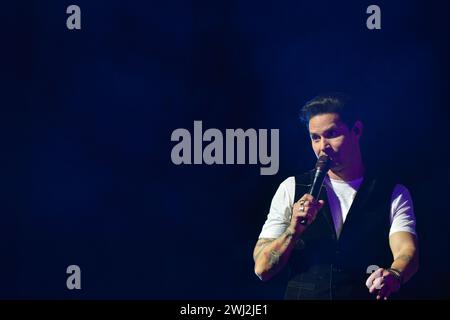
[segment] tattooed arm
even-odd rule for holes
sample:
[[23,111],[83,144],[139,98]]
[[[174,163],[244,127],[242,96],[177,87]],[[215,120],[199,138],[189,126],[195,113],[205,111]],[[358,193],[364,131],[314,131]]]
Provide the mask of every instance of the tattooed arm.
[[[323,200],[316,201],[311,195],[305,193],[302,198],[293,205],[290,224],[284,232],[278,238],[274,239],[260,238],[256,244],[253,255],[255,263],[255,272],[261,280],[265,281],[270,279],[284,267],[289,259],[291,252],[300,236],[305,230],[315,219],[318,212],[324,204]],[[306,218],[307,222],[306,226],[301,224],[302,218]]]
[[289,227],[281,236],[276,239],[272,239],[262,238],[257,241],[253,254],[253,256],[255,263],[255,272],[261,280],[265,281],[271,278],[285,266],[298,237]]
[[418,252],[418,246],[416,237],[412,234],[408,232],[396,232],[389,237],[389,241],[394,260],[390,268],[398,269],[402,274],[403,282],[407,282],[418,270],[419,265]]

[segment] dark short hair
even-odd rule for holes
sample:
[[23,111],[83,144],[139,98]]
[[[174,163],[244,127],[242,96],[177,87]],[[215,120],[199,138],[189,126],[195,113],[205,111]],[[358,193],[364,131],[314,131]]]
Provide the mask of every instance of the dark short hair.
[[339,115],[341,120],[346,124],[350,129],[359,118],[356,108],[354,108],[352,101],[349,96],[342,93],[329,93],[317,96],[310,100],[301,108],[300,115],[300,120],[306,125],[307,129],[311,118],[317,115],[329,113],[335,113]]

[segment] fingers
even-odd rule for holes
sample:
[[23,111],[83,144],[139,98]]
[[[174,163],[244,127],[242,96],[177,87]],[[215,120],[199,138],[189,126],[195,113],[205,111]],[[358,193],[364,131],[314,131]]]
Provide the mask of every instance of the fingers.
[[373,293],[376,289],[380,289],[382,285],[383,274],[384,270],[383,268],[379,268],[373,272],[372,273],[369,277],[366,282],[366,286],[369,290],[370,293]]
[[319,210],[324,205],[324,201],[322,200],[317,201],[315,198],[308,194],[305,194],[304,196],[300,198],[297,202],[299,205],[300,212],[301,211],[305,212],[311,209],[315,210]]
[[315,198],[312,195],[308,194],[304,194],[300,199],[299,201],[308,201],[312,203],[313,203],[317,202]]
[[382,299],[387,300],[390,295],[391,295],[392,291],[391,287],[388,285],[384,285],[380,290],[378,294],[377,295],[377,300],[381,300]]
[[318,200],[320,201],[315,200],[313,196],[309,194],[304,194],[298,201],[294,203],[291,221],[292,225],[297,229],[298,228],[297,223],[304,226],[305,224],[301,221],[306,219],[306,225],[309,225],[315,220],[318,211],[322,208],[324,204],[324,200]]
[[304,203],[296,202],[298,203],[295,203],[293,208],[291,222],[296,229],[297,229],[299,222],[303,220],[303,219],[307,219],[309,220],[308,212],[309,211],[305,210],[305,206]]
[[372,285],[369,290],[370,293],[374,293],[376,289],[382,289],[382,288],[384,284],[384,279],[383,277],[379,277],[374,280]]
[[395,292],[399,289],[399,285],[397,281],[390,275],[388,271],[382,268],[380,268],[373,272],[366,281],[366,285],[369,289],[369,293],[376,293],[376,300],[387,300],[391,294]]
[[[320,203],[309,197],[303,197],[305,198],[299,200],[298,203],[299,204],[297,209],[298,213],[299,216],[302,217],[306,218],[312,222],[315,218],[318,211],[323,205],[323,201]],[[307,200],[310,199],[312,200]]]
[[384,274],[383,272],[384,285],[378,294],[381,300],[382,299],[387,300],[391,294],[395,293],[396,292],[400,289],[400,284],[399,280],[392,275],[389,271],[385,270]]
[[379,268],[371,274],[368,278],[366,282],[366,286],[369,290],[371,288],[375,279],[381,277],[383,273],[384,269],[383,268]]
[[316,213],[317,213],[319,208],[318,205],[314,205],[307,202],[303,203],[305,204],[299,206],[299,212],[300,216],[312,218],[313,217],[315,217]]

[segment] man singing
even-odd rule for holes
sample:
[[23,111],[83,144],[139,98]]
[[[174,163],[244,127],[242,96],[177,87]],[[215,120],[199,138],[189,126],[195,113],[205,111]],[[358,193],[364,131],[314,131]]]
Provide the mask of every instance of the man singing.
[[[273,198],[267,218],[254,249],[255,272],[261,280],[267,281],[287,265],[289,266],[289,278],[284,299],[375,299],[387,299],[418,271],[418,246],[412,200],[406,187],[379,175],[364,166],[360,149],[360,142],[364,129],[362,121],[356,117],[346,99],[340,95],[323,95],[308,101],[301,111],[302,119],[308,128],[313,150],[317,156],[328,155],[331,164],[324,181],[323,187],[317,199],[308,194],[312,181],[312,171],[287,179],[281,183]],[[306,224],[299,223],[306,218]]]

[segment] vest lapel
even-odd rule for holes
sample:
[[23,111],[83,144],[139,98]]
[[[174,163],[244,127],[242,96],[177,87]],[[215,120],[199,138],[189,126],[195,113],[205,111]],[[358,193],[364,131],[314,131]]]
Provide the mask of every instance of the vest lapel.
[[346,229],[350,229],[353,222],[357,217],[355,216],[355,212],[359,212],[364,206],[367,202],[372,192],[375,187],[375,180],[369,177],[365,177],[363,182],[358,190],[347,215],[345,222],[344,222],[341,230],[340,237],[341,239]]
[[326,220],[331,232],[334,234],[334,239],[337,239],[337,236],[335,228],[333,219],[332,217],[330,208],[328,202],[327,193],[325,185],[324,185],[321,190],[319,196],[319,200],[324,200],[325,204],[324,205],[319,213],[320,214],[324,216],[325,220]]

